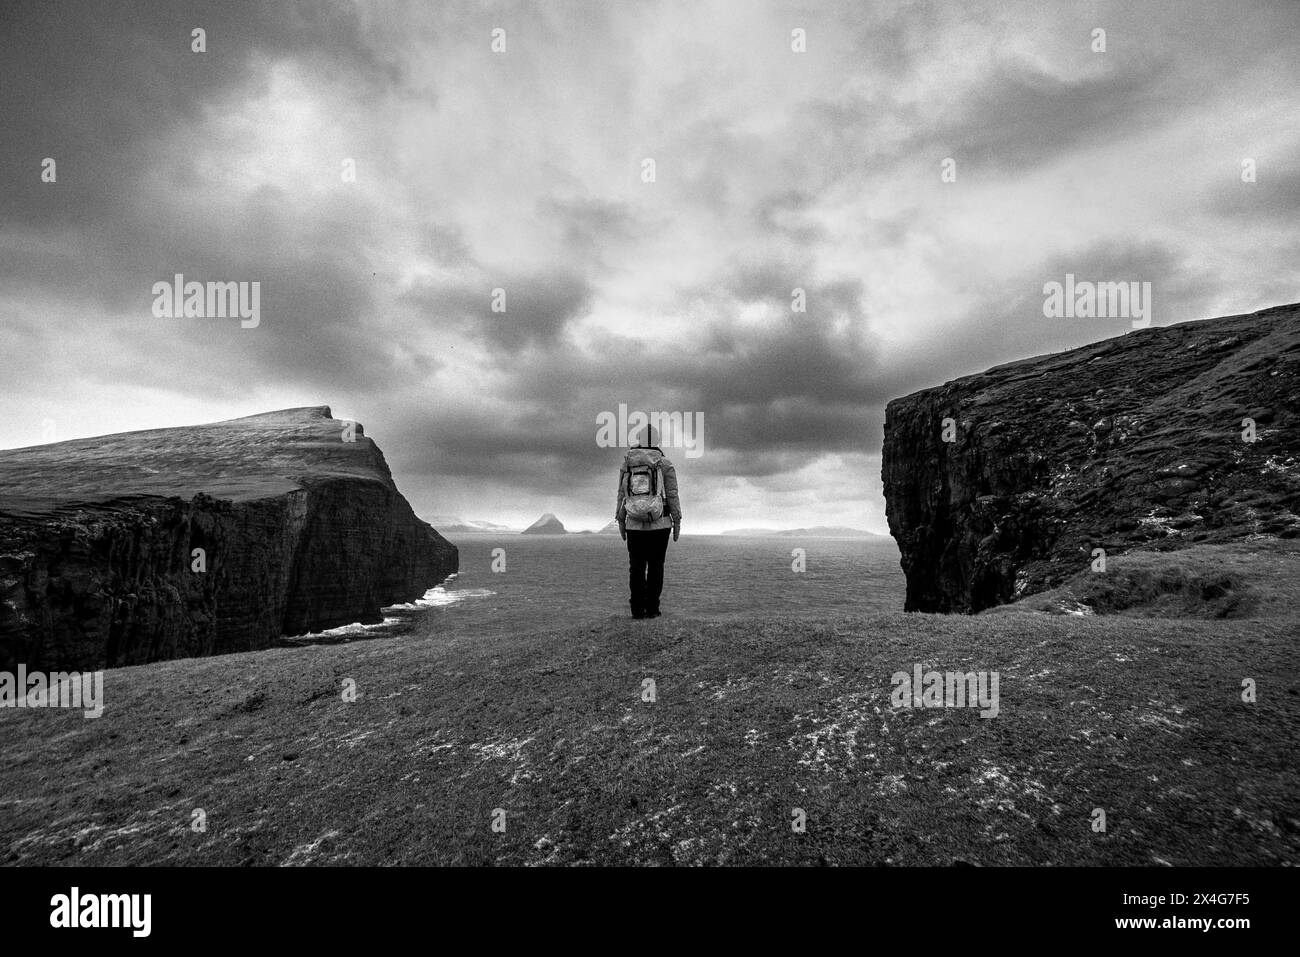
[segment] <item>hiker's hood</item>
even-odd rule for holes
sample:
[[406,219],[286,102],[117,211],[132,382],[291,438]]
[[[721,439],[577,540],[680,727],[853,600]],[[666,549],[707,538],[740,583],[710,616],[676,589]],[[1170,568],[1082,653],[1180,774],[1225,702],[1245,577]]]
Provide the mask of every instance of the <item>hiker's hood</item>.
[[652,424],[648,424],[634,434],[633,447],[651,448],[659,446],[660,436],[658,431]]

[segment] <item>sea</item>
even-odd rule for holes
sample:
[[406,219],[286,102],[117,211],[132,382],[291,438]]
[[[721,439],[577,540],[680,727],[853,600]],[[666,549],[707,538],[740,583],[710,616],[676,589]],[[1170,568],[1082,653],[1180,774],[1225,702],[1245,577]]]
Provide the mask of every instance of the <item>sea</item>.
[[[477,532],[445,536],[459,548],[459,572],[414,602],[383,609],[383,624],[353,624],[298,638],[294,642],[338,642],[387,636],[497,635],[609,622],[613,618],[629,617],[627,547],[618,535],[576,534],[546,536]],[[661,609],[664,619],[736,618],[902,610],[906,591],[897,548],[891,537],[837,539],[684,534],[668,546]]]

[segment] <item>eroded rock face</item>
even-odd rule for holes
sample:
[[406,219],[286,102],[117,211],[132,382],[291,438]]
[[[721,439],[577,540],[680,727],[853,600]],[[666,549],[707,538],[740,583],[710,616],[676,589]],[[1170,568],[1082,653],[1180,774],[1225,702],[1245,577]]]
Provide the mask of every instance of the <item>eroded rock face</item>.
[[[382,453],[357,424],[353,441],[345,441],[346,423],[333,419],[327,406],[282,411],[198,427],[129,433],[0,452],[0,671],[24,662],[31,669],[85,669],[265,648],[281,637],[352,623],[381,621],[380,607],[418,598],[458,569],[457,549],[416,516],[393,482]],[[195,549],[203,549],[206,571],[195,571]]]
[[[1112,553],[1134,547],[1174,549],[1193,543],[1300,534],[1300,304],[1250,314],[1141,330],[1059,354],[1021,360],[889,402],[886,412],[882,474],[889,526],[901,550],[909,610],[972,613],[1055,585],[1090,564],[1095,547]],[[1243,441],[1245,418],[1254,419],[1258,442]],[[943,442],[944,418],[954,419],[955,442]]]

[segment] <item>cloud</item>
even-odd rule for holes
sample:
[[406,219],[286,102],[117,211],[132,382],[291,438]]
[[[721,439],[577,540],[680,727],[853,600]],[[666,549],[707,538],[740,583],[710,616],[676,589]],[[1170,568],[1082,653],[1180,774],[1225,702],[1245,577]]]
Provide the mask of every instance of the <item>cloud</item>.
[[930,138],[932,155],[955,156],[961,165],[976,168],[985,176],[994,169],[1015,171],[1096,146],[1100,141],[1120,142],[1135,128],[1152,122],[1153,109],[1157,103],[1152,84],[1162,75],[1153,64],[1066,81],[1025,62],[999,63],[993,72],[973,89],[958,97],[939,122]]
[[479,279],[422,283],[403,294],[403,301],[439,324],[441,328],[453,328],[484,343],[499,363],[510,363],[521,352],[531,348],[553,349],[563,341],[569,326],[591,310],[592,289],[583,277],[558,269],[551,272],[510,275],[479,270]]
[[1255,180],[1251,182],[1225,176],[1221,181],[1207,187],[1204,192],[1206,206],[1215,214],[1228,219],[1249,223],[1275,223],[1291,226],[1300,220],[1300,166],[1289,158],[1280,165],[1267,162],[1255,162]]
[[[56,3],[20,0],[6,5],[4,30],[0,32],[0,62],[6,64],[2,98],[7,134],[0,142],[0,180],[6,184],[6,201],[0,223],[45,229],[109,220],[122,211],[117,199],[123,184],[136,179],[163,132],[179,124],[199,122],[206,107],[259,84],[275,61],[290,57],[325,83],[352,84],[362,97],[399,83],[402,71],[383,46],[391,36],[377,36],[352,5],[334,0],[285,8],[244,0],[226,3],[182,2]],[[51,191],[39,178],[41,160],[54,156],[60,171],[59,188]],[[207,53],[191,52],[191,31],[198,26],[207,31]]]
[[[0,446],[39,441],[42,419],[56,419],[62,436],[224,419],[276,407],[326,404],[367,424],[418,509],[524,522],[549,509],[577,526],[603,524],[617,451],[596,445],[596,415],[628,408],[703,413],[705,455],[678,459],[697,527],[746,525],[735,502],[782,516],[782,525],[863,524],[883,530],[878,474],[882,410],[887,399],[1006,361],[1124,333],[1124,320],[1049,320],[1042,316],[1042,284],[1065,276],[1153,282],[1157,323],[1246,311],[1300,295],[1300,173],[1295,164],[1300,71],[1293,49],[1300,5],[1258,2],[1248,13],[1205,0],[1080,5],[912,2],[572,4],[185,3],[8,3],[0,39],[1,84],[0,350],[23,359],[4,368]],[[190,279],[262,282],[262,328],[215,320],[155,320],[152,284],[182,271]],[[1241,158],[1259,159],[1258,183],[1240,183]],[[208,53],[190,52],[193,27],[207,30]],[[58,183],[40,181],[42,158],[58,161]],[[490,50],[492,27],[507,29],[508,52]],[[942,182],[939,161],[956,157],[958,181]],[[1107,53],[1089,48],[1095,25],[1107,28]],[[793,28],[807,30],[807,53],[790,50]],[[644,158],[657,160],[656,182],[640,179]],[[490,310],[495,288],[506,290],[506,312]],[[792,311],[794,289],[804,291],[807,312]]]

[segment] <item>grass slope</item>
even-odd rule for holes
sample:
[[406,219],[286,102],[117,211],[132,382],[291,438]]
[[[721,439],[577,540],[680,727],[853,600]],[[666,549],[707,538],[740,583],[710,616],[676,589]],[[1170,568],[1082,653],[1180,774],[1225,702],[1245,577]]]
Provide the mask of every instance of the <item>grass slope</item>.
[[[0,710],[0,862],[11,864],[880,864],[1279,864],[1300,862],[1300,785],[1293,751],[1300,727],[1294,620],[1168,621],[1046,615],[951,617],[897,614],[806,621],[703,622],[611,620],[597,627],[490,639],[386,640],[159,663],[106,673],[106,714],[96,721],[58,710]],[[941,670],[999,670],[1002,714],[993,720],[959,709],[891,710],[890,675],[918,663]],[[1258,703],[1240,701],[1244,676],[1258,683]],[[794,807],[807,811],[807,833],[792,832]],[[1091,813],[1106,809],[1107,832],[1092,832]],[[506,833],[491,830],[493,808],[506,811]],[[207,832],[190,829],[194,809],[207,812]],[[342,701],[344,679],[356,681],[358,700]],[[641,700],[646,677],[656,682],[657,702]]]
[[1001,615],[1026,613],[1122,615],[1141,618],[1294,618],[1300,603],[1300,544],[1259,535],[1259,539],[1227,544],[1199,544],[1175,551],[1135,550],[1107,558],[1106,572],[1080,571],[1056,588],[1034,594],[1014,603],[983,610],[982,615]]
[[317,481],[329,478],[356,478],[392,483],[382,456],[359,425],[353,442],[343,442],[343,420],[333,420],[328,406],[281,410],[203,425],[121,433],[11,450],[0,450],[0,513],[42,516],[63,503],[94,503],[132,496],[191,497],[201,492],[215,498],[242,501],[273,497],[301,487],[305,477]]

